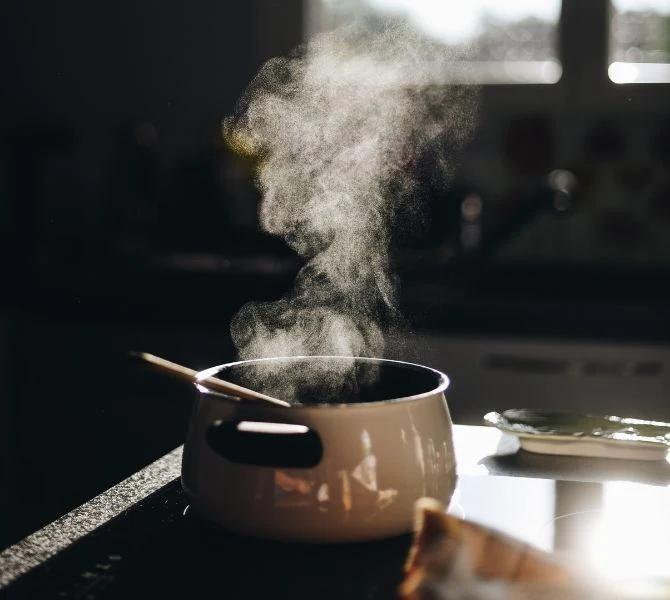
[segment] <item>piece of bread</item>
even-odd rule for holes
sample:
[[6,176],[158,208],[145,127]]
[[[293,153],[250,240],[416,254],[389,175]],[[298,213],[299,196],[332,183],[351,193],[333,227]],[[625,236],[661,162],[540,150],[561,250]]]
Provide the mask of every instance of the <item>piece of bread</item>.
[[569,571],[550,554],[493,529],[446,514],[444,506],[435,500],[424,498],[417,502],[415,536],[405,567],[406,576],[400,587],[400,597],[406,600],[422,600],[428,597],[424,590],[432,589],[431,598],[435,597],[435,589],[446,582],[452,586],[466,586],[475,582],[503,582],[515,585],[522,581],[526,589],[536,584],[546,590],[565,591],[573,585],[573,579]]

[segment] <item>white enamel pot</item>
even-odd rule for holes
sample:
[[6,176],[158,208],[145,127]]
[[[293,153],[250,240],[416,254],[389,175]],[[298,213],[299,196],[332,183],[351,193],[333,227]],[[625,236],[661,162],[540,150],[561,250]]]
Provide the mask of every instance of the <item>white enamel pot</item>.
[[[360,381],[325,403],[302,403],[286,408],[257,401],[244,401],[199,388],[185,443],[182,470],[182,484],[193,509],[206,519],[231,531],[269,539],[311,542],[349,542],[373,540],[411,532],[415,500],[426,495],[448,504],[456,484],[451,418],[444,394],[449,382],[445,374],[424,366],[382,359],[331,357],[292,357],[230,363],[206,371],[224,379],[252,387],[257,369],[269,367],[280,381],[298,380],[305,369],[327,365],[351,365]],[[271,395],[279,389],[257,383],[256,389]]]

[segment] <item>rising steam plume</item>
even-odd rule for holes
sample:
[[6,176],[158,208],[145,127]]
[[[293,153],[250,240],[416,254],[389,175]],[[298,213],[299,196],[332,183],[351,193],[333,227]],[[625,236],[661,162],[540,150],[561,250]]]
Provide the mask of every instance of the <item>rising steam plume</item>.
[[[446,149],[456,147],[471,133],[475,103],[473,87],[434,86],[435,78],[447,69],[447,49],[405,25],[395,25],[372,31],[354,26],[321,35],[288,57],[271,59],[263,66],[240,101],[236,114],[224,120],[224,135],[234,147],[259,157],[258,182],[263,194],[259,217],[264,231],[281,237],[306,260],[290,295],[278,301],[246,304],[232,321],[231,332],[241,358],[308,355],[383,356],[386,328],[397,318],[396,289],[389,250],[394,232],[421,214],[420,203],[416,200],[414,167],[419,157],[431,152],[434,177],[445,177],[453,166]],[[343,380],[346,362],[312,375],[334,383]],[[289,387],[278,391],[289,401],[296,390]]]

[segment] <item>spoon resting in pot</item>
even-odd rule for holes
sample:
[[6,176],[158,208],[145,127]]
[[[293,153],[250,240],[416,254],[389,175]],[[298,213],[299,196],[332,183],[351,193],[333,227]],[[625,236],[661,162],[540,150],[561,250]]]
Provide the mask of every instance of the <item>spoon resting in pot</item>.
[[291,407],[290,403],[212,376],[206,376],[198,378],[199,372],[184,366],[151,354],[142,352],[130,352],[130,355],[156,368],[161,372],[171,376],[202,385],[202,386],[211,390],[245,399],[259,401],[285,407]]

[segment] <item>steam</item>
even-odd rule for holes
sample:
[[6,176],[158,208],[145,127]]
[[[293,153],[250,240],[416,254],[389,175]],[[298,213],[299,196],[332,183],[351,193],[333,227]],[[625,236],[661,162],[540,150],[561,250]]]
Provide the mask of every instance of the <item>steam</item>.
[[[224,135],[236,149],[259,157],[258,182],[263,194],[260,215],[263,230],[281,237],[306,260],[290,295],[276,302],[247,303],[236,315],[230,329],[241,358],[308,355],[383,356],[385,331],[397,318],[396,290],[390,251],[394,231],[420,218],[422,208],[416,197],[416,162],[429,152],[434,177],[444,178],[452,168],[447,152],[465,140],[473,127],[473,89],[431,85],[447,68],[447,49],[403,24],[372,32],[355,26],[319,36],[287,58],[273,58],[264,65],[243,96],[236,114],[224,121]],[[340,361],[305,376],[331,382],[334,394],[354,362]],[[276,391],[289,401],[296,392],[295,386]]]

